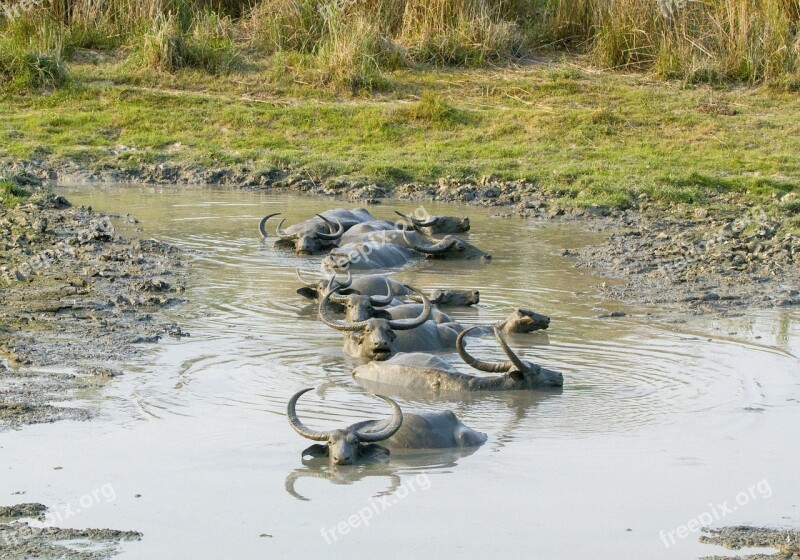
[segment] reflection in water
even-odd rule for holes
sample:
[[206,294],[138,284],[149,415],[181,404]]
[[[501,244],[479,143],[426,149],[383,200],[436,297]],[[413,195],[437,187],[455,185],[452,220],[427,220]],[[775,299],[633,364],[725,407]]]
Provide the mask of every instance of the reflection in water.
[[296,489],[297,481],[304,478],[324,479],[336,485],[351,485],[366,479],[383,478],[388,479],[386,488],[373,496],[376,497],[389,496],[395,493],[402,483],[402,477],[428,472],[447,472],[455,467],[460,459],[474,454],[478,447],[464,449],[432,450],[409,452],[392,452],[390,457],[364,462],[357,465],[338,466],[330,463],[327,457],[302,458],[303,468],[299,468],[289,473],[285,480],[285,490],[291,495],[301,501],[311,501],[311,499],[299,493]]

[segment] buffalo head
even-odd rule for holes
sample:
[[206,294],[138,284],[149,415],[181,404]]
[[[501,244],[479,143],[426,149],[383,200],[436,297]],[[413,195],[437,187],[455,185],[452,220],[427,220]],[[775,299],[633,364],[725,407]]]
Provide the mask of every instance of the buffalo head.
[[373,317],[358,321],[342,321],[331,317],[329,308],[333,290],[329,290],[319,304],[319,312],[321,320],[330,327],[346,333],[345,342],[347,354],[371,360],[387,360],[392,353],[392,343],[396,337],[395,331],[414,329],[421,326],[430,318],[432,307],[430,302],[424,294],[411,286],[407,287],[418,294],[422,299],[423,307],[419,316],[415,318],[398,320]]
[[476,259],[482,259],[486,260],[491,259],[491,255],[482,251],[469,243],[457,237],[450,235],[446,236],[440,240],[430,239],[431,243],[426,245],[416,244],[408,235],[404,229],[402,232],[404,240],[408,246],[424,254],[430,258]]
[[372,455],[378,450],[388,454],[389,450],[375,443],[388,439],[398,431],[402,425],[403,419],[402,411],[396,402],[387,397],[376,395],[391,405],[393,412],[392,418],[382,426],[377,429],[367,430],[360,430],[357,424],[344,429],[338,429],[326,432],[319,432],[311,430],[303,425],[296,413],[296,403],[301,396],[314,388],[308,388],[295,393],[290,400],[287,407],[287,414],[289,422],[296,432],[308,439],[319,442],[325,442],[325,445],[316,445],[306,450],[304,454],[327,455],[332,463],[338,465],[351,465],[361,457]]
[[[300,255],[310,255],[325,251],[336,246],[337,241],[341,238],[345,231],[344,227],[339,221],[335,224],[320,214],[316,215],[322,222],[310,220],[292,227],[287,231],[283,229],[284,218],[276,228],[276,234],[280,237],[281,243],[294,247],[295,252]],[[272,217],[280,215],[280,213],[273,213],[264,217],[259,224],[259,231],[264,238],[268,237],[266,229],[266,222]]]
[[367,320],[374,317],[376,318],[391,319],[392,317],[387,311],[379,308],[387,306],[395,299],[390,285],[387,279],[386,284],[387,295],[383,296],[377,296],[363,295],[356,293],[350,293],[346,294],[340,293],[341,288],[332,290],[329,299],[333,302],[342,306],[344,310],[345,320],[349,322],[358,322]]
[[517,308],[510,316],[496,325],[500,331],[508,333],[527,333],[548,328],[550,323],[550,318],[541,314],[536,313],[528,309],[521,308]]
[[456,343],[456,347],[459,355],[465,363],[480,371],[494,373],[504,373],[505,381],[508,385],[507,389],[532,389],[548,387],[563,387],[563,375],[558,372],[540,367],[539,365],[519,358],[509,347],[497,327],[492,327],[495,337],[509,360],[504,362],[490,362],[477,359],[473,357],[465,350],[463,340],[469,332],[479,327],[470,327],[459,334]]
[[470,221],[468,217],[463,218],[448,216],[427,216],[422,219],[411,217],[397,211],[394,212],[403,218],[418,231],[423,231],[429,234],[441,234],[462,233],[470,230]]

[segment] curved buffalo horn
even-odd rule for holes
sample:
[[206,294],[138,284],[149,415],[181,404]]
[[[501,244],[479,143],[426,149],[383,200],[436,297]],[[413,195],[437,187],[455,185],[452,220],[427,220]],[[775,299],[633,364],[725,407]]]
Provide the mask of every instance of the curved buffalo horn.
[[297,433],[306,438],[316,441],[327,441],[329,437],[327,433],[313,431],[305,427],[299,419],[295,410],[297,400],[304,394],[309,391],[313,390],[313,388],[308,388],[299,391],[292,396],[287,406],[287,413],[288,419],[291,425]]
[[329,295],[329,300],[332,301],[336,303],[343,304],[347,302],[348,296],[337,293],[336,294],[336,290],[331,290],[330,297]]
[[493,326],[494,335],[504,352],[508,357],[511,361],[511,363],[521,371],[526,371],[528,368],[520,359],[511,349],[506,342],[499,331],[496,326]]
[[403,421],[403,414],[398,404],[393,400],[387,397],[379,395],[374,395],[385,401],[392,406],[393,412],[393,416],[380,431],[374,432],[366,432],[354,431],[360,442],[370,443],[382,441],[388,439],[398,431],[402,425]]
[[405,230],[402,230],[402,234],[405,241],[408,245],[420,252],[428,254],[440,254],[445,252],[451,248],[456,241],[456,237],[448,236],[441,240],[438,240],[434,245],[424,246],[418,245],[409,239]]
[[414,219],[414,223],[419,227],[430,227],[436,224],[436,220],[435,218],[431,218],[431,219],[427,221],[423,221]]
[[[344,281],[339,281],[339,288],[341,289],[350,287],[353,281],[353,279],[352,274],[350,270],[347,270],[347,279]],[[336,275],[334,271],[334,279]]]
[[332,288],[331,290],[333,280],[331,280],[329,287],[319,305],[319,315],[321,320],[328,326],[341,331],[355,331],[362,330],[366,325],[367,321],[353,322],[354,323],[339,320],[331,317],[329,313],[328,303],[333,293]]
[[398,214],[404,218],[410,223],[418,227],[429,227],[435,225],[436,221],[436,218],[431,218],[427,221],[419,220],[396,211],[394,212]]
[[299,234],[290,234],[285,232],[282,228],[285,219],[282,219],[278,226],[276,228],[276,233],[281,239],[286,240],[293,240],[297,238]]
[[417,226],[415,220],[405,214],[395,210],[396,214],[403,218],[404,222],[400,222],[396,224],[397,228],[403,230],[408,228],[408,226],[416,230]]
[[387,295],[383,297],[370,296],[370,300],[373,306],[382,307],[390,304],[394,299],[394,295],[388,279],[384,278],[387,290]]
[[267,215],[263,218],[261,220],[258,227],[259,231],[264,239],[269,237],[266,230],[266,222],[272,217],[280,215],[280,213],[273,213]]
[[310,288],[316,288],[318,287],[318,283],[317,281],[309,282],[305,279],[302,277],[301,270],[298,268],[295,269],[297,277],[304,286]]
[[424,293],[417,289],[410,286],[406,285],[407,288],[417,293],[422,298],[423,308],[419,316],[415,319],[401,320],[389,320],[387,321],[390,327],[394,330],[400,331],[403,330],[410,330],[418,327],[425,323],[429,319],[432,309],[430,301]]
[[318,232],[317,235],[319,238],[329,240],[337,240],[342,237],[345,231],[344,226],[337,219],[336,224],[337,228],[336,231],[333,231],[334,224],[329,220],[323,216],[317,213],[317,217],[321,218],[329,227],[329,233]]
[[338,272],[329,266],[323,266],[323,275],[328,277],[331,280],[335,280],[338,284],[336,289],[342,289],[347,288],[351,286],[353,280],[352,273],[347,269],[347,279],[343,281],[340,281],[336,279]]
[[493,373],[500,373],[509,371],[512,367],[512,363],[508,362],[502,363],[493,363],[476,359],[469,354],[464,347],[463,339],[469,332],[480,327],[474,326],[461,332],[458,336],[456,342],[456,348],[460,357],[465,363],[474,368],[481,371]]

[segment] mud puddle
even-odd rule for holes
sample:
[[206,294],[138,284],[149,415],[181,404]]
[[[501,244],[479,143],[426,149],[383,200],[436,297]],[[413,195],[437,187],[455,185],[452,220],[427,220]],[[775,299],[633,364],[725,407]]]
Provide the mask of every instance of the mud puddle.
[[[6,466],[0,484],[4,503],[37,502],[75,512],[58,523],[61,528],[124,527],[144,533],[141,542],[123,543],[120,558],[196,558],[223,554],[243,558],[360,554],[369,546],[383,557],[520,555],[535,550],[540,557],[686,558],[728,553],[724,548],[700,543],[694,521],[713,516],[710,525],[800,525],[800,434],[794,429],[800,406],[800,316],[792,309],[765,310],[738,317],[694,316],[676,325],[653,320],[648,309],[598,302],[591,287],[598,282],[559,253],[597,240],[573,224],[539,224],[516,219],[494,219],[486,209],[426,205],[431,212],[468,215],[473,223],[469,241],[494,253],[491,265],[452,263],[404,271],[399,277],[417,285],[481,289],[481,306],[452,313],[464,323],[497,321],[518,305],[550,315],[549,331],[511,340],[523,355],[564,373],[565,387],[560,394],[493,395],[454,403],[397,399],[407,410],[454,408],[466,424],[489,434],[489,442],[472,454],[399,457],[387,464],[334,470],[304,466],[299,454],[308,444],[294,433],[284,418],[288,396],[304,386],[323,386],[304,401],[302,416],[313,429],[327,429],[386,414],[385,405],[367,396],[349,377],[354,364],[341,356],[341,336],[320,323],[296,294],[295,266],[313,270],[318,260],[278,253],[258,239],[255,226],[265,212],[283,211],[289,224],[337,202],[221,189],[150,187],[63,190],[72,201],[102,211],[132,213],[142,222],[125,226],[185,250],[192,266],[184,304],[165,313],[193,336],[163,341],[123,360],[124,374],[96,392],[86,391],[80,403],[95,410],[95,421],[30,426],[1,434],[0,461]],[[473,346],[479,355],[498,359],[502,352],[487,339]],[[84,498],[111,485],[114,500]],[[389,217],[394,206],[385,201],[374,213]]]

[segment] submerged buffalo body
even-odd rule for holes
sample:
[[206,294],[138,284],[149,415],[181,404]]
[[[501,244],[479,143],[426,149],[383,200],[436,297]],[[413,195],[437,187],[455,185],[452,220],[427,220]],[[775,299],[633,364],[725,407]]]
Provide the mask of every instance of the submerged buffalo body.
[[419,261],[423,258],[421,254],[414,250],[402,245],[377,241],[364,241],[345,244],[332,251],[323,260],[323,267],[332,270],[378,270],[397,269]]
[[[353,243],[367,240],[365,236],[382,232],[394,232],[399,237],[402,230],[412,229],[428,236],[440,234],[452,234],[465,232],[470,229],[469,218],[463,218],[444,216],[427,216],[423,219],[419,219],[396,212],[402,219],[396,222],[378,219],[363,222],[349,228],[341,240],[341,244]],[[424,245],[424,241],[419,243]]]
[[[322,262],[325,267],[335,270],[369,270],[399,268],[426,258],[437,259],[451,259],[468,260],[472,259],[489,260],[492,256],[465,241],[450,234],[441,240],[428,239],[416,232],[410,232],[403,230],[383,230],[360,234],[361,240],[355,241],[341,245],[338,249],[332,251]],[[353,235],[351,239],[358,237]]]
[[[356,294],[376,296],[385,295],[387,283],[395,299],[401,299],[406,297],[417,300],[421,304],[421,298],[412,290],[404,284],[384,274],[371,274],[352,277],[342,281],[334,279],[333,289],[342,294]],[[442,306],[468,306],[477,304],[480,300],[480,293],[476,290],[444,289],[436,289],[425,292],[432,304]],[[331,279],[322,278],[311,281],[304,279],[298,270],[298,277],[304,286],[297,290],[298,294],[308,299],[318,301],[326,292]]]
[[[480,446],[487,441],[487,435],[472,429],[463,424],[457,416],[451,410],[434,412],[404,413],[402,425],[398,431],[388,439],[383,441],[383,445],[392,450],[431,449],[464,448]],[[353,425],[355,429],[363,433],[368,433],[374,429],[380,429],[385,422],[371,421],[367,421]]]
[[522,360],[510,349],[498,330],[494,330],[497,340],[510,360],[497,363],[478,360],[467,353],[463,345],[463,338],[473,329],[467,329],[459,335],[456,345],[459,354],[464,362],[477,370],[502,375],[480,376],[462,373],[451,364],[437,356],[416,352],[399,354],[383,362],[373,362],[357,367],[352,374],[356,380],[395,386],[430,393],[446,392],[528,390],[563,386],[563,377],[561,373],[543,368],[536,364]]
[[311,430],[303,425],[296,413],[296,404],[299,397],[312,389],[305,389],[293,395],[287,407],[287,416],[292,427],[303,437],[320,442],[304,450],[303,456],[328,457],[331,463],[338,465],[352,464],[360,459],[367,459],[382,455],[388,455],[391,450],[467,448],[482,445],[488,436],[465,426],[452,411],[403,414],[396,402],[387,397],[376,395],[391,405],[393,412],[392,418],[388,421],[367,420],[354,424],[346,428],[325,432]]

